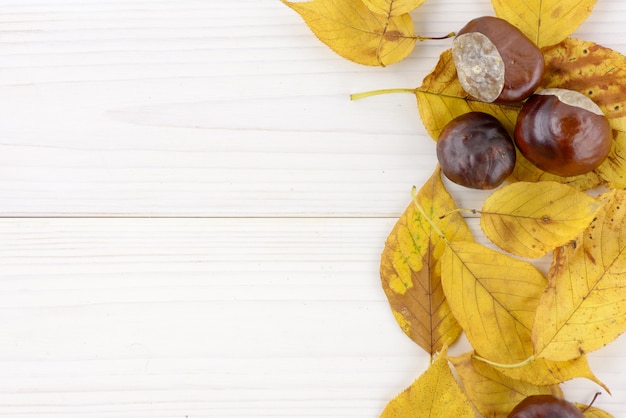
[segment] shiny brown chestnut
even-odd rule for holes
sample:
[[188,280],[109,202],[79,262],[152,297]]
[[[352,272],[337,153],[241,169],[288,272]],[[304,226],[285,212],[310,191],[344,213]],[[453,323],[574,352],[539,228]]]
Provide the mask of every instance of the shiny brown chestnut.
[[562,176],[573,176],[586,173],[598,167],[607,157],[612,145],[612,131],[607,118],[599,107],[588,97],[576,91],[563,89],[546,89],[532,96],[524,105],[517,119],[514,136],[515,143],[523,156],[543,171]]
[[471,188],[480,189],[492,189],[500,185],[512,172],[515,165],[516,155],[514,144],[506,129],[494,116],[480,112],[470,112],[455,118],[446,125],[439,136],[436,147],[437,157],[442,171],[446,177],[455,183]]
[[464,90],[473,97],[485,102],[513,103],[522,101],[531,95],[538,87],[543,77],[545,62],[542,54],[538,47],[517,28],[505,20],[496,17],[484,16],[469,21],[457,34],[452,44],[452,54],[459,80]]
[[551,395],[533,395],[526,398],[522,401],[508,414],[507,418],[584,418],[584,414],[573,404],[561,398]]

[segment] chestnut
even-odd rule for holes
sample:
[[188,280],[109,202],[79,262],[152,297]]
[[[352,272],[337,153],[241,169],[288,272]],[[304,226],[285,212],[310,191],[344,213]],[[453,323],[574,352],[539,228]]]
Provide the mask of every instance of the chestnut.
[[543,90],[529,98],[522,108],[518,116],[514,133],[514,140],[522,155],[541,170],[561,176],[573,176],[586,173],[598,167],[607,157],[612,145],[612,131],[608,120],[599,107],[586,95],[572,90],[551,88]]
[[542,80],[545,66],[543,55],[539,48],[517,28],[505,20],[497,17],[485,16],[470,20],[457,34],[452,45],[452,55],[459,80],[464,90],[470,95],[484,102],[514,103],[523,101],[535,91]]
[[502,124],[492,115],[480,112],[470,112],[455,118],[446,125],[439,136],[436,147],[437,156],[441,169],[445,176],[453,182],[470,188],[481,189],[492,189],[500,185],[512,172],[515,166],[516,154],[512,139]]
[[518,404],[515,407],[507,416],[507,418],[584,418],[584,414],[573,404],[561,398],[551,395],[532,395],[527,397]]

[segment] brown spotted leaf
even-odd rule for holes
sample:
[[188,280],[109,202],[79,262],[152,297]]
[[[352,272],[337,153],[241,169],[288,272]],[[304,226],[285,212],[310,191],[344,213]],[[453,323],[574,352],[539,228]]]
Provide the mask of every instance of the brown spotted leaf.
[[341,56],[357,63],[373,66],[385,66],[399,61],[407,57],[413,51],[416,41],[413,30],[413,22],[410,16],[406,13],[395,16],[375,13],[368,9],[362,0],[313,0],[305,2],[290,2],[286,0],[280,0],[285,4],[300,14],[314,34],[325,44]]
[[433,229],[433,223],[445,234],[448,240],[472,240],[471,234],[464,220],[458,213],[439,219],[456,208],[455,203],[442,182],[439,167],[417,193],[416,200],[426,213],[421,212],[412,201],[397,222],[388,237],[381,257],[380,270],[382,285],[395,318],[402,329],[408,336],[427,352],[432,355],[443,347],[446,342],[451,343],[461,334],[461,328],[451,313],[441,287],[440,260],[446,244],[437,231]]
[[613,131],[614,143],[611,151],[606,161],[593,172],[600,178],[603,184],[610,188],[626,188],[626,57],[620,53],[594,43],[573,39],[568,39],[552,47],[544,49],[544,56],[548,70],[552,75],[546,78],[543,87],[547,88],[558,87],[578,91],[590,97],[603,111],[608,118]]

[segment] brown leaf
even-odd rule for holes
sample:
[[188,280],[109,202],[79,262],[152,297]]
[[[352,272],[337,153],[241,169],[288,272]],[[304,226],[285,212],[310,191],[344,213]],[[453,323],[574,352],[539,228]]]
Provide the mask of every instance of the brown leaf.
[[416,196],[416,200],[425,211],[428,219],[418,209],[412,201],[397,222],[387,239],[381,258],[380,271],[383,288],[391,306],[394,316],[404,332],[427,352],[432,355],[443,347],[444,343],[452,343],[461,334],[461,329],[451,312],[441,287],[440,259],[446,245],[437,231],[433,230],[432,222],[445,233],[448,240],[471,240],[472,236],[463,218],[457,212],[440,220],[440,215],[446,215],[456,208],[454,201],[443,185],[438,167],[431,177],[422,187]]
[[357,63],[373,66],[385,66],[399,61],[407,57],[412,51],[417,41],[413,31],[413,21],[407,13],[396,16],[375,13],[368,9],[361,0],[313,0],[306,2],[290,2],[286,0],[280,0],[285,4],[300,14],[314,34],[324,43],[341,56]]

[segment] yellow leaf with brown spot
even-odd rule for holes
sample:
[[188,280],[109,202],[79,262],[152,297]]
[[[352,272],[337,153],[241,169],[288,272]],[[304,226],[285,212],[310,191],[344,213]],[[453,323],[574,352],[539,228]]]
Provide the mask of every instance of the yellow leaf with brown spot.
[[379,14],[390,16],[396,16],[408,13],[420,6],[425,0],[362,0],[365,5],[372,11]]
[[407,57],[412,51],[417,41],[413,31],[413,21],[407,13],[395,16],[375,13],[366,7],[362,0],[313,0],[305,2],[290,2],[286,0],[280,0],[299,14],[309,27],[320,40],[341,56],[357,63],[372,66],[385,66],[399,61]]
[[492,367],[485,363],[474,359],[471,351],[458,357],[451,357],[450,359],[461,379],[467,396],[481,414],[487,417],[504,418],[520,402],[527,397],[532,395],[549,394],[564,397],[558,385],[537,385],[508,377]]
[[[543,49],[546,68],[542,88],[567,88],[586,94],[600,107],[608,118],[613,131],[614,140],[612,149],[604,163],[590,173],[572,177],[562,177],[547,173],[535,167],[518,152],[515,169],[509,180],[534,182],[541,181],[555,181],[570,185],[580,190],[588,190],[604,184],[610,188],[626,188],[626,57],[608,48],[589,42],[568,38],[559,44]],[[423,123],[430,136],[436,140],[444,126],[457,116],[472,111],[481,111],[495,116],[512,135],[521,105],[506,105],[494,103],[482,103],[468,96],[461,86],[457,76],[450,49],[442,53],[436,67],[424,79],[421,86],[415,89],[419,112]]]
[[589,224],[603,203],[585,193],[561,183],[549,181],[534,183],[518,182],[503,187],[490,194],[484,202],[481,212],[480,225],[486,236],[501,249],[522,257],[533,258],[542,257],[557,247],[575,239]]
[[534,314],[539,302],[539,298],[546,286],[546,278],[531,264],[473,242],[450,242],[441,258],[441,281],[445,296],[452,312],[464,331],[470,343],[481,356],[493,362],[501,364],[517,364],[531,357],[533,353],[531,330]]
[[425,372],[407,388],[388,403],[379,418],[442,418],[457,417],[470,418],[476,416],[470,403],[458,384],[449,366],[445,347],[435,360]]
[[574,32],[586,19],[590,14],[597,0],[491,0],[497,16],[506,20],[517,27],[539,47],[550,46],[562,41]]
[[596,220],[572,243],[555,250],[553,262],[549,272],[549,285],[541,297],[533,327],[532,336],[536,357],[557,361],[565,361],[598,349],[611,342],[626,330],[626,294],[625,290],[626,254],[626,190],[617,190],[601,196],[606,202],[596,215]]
[[393,228],[387,239],[381,256],[380,271],[382,285],[395,318],[402,329],[410,338],[431,355],[441,349],[446,342],[451,343],[460,335],[461,329],[451,312],[441,288],[440,259],[446,244],[437,231],[433,229],[433,224],[446,235],[447,239],[468,241],[473,239],[464,219],[456,212],[449,216],[440,217],[454,211],[456,205],[442,182],[439,167],[417,193],[416,200],[425,212],[421,212],[413,201],[411,202]]

